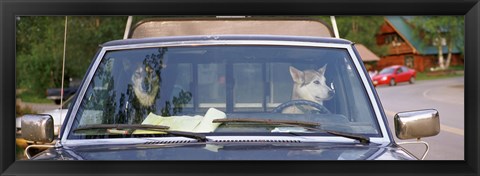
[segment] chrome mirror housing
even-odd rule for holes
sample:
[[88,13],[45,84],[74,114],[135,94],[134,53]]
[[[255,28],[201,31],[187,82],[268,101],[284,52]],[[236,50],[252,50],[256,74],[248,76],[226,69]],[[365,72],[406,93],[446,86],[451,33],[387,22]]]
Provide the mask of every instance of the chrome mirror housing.
[[21,122],[22,132],[22,136],[25,140],[37,142],[47,143],[51,143],[54,139],[54,126],[53,119],[50,115],[44,114],[38,114],[36,115],[27,115],[23,116]]
[[423,110],[420,110],[404,112],[398,112],[394,117],[395,135],[400,139],[411,139],[415,138],[418,139],[423,137],[436,136],[440,131],[440,127],[439,114],[437,110],[433,109],[427,109]]

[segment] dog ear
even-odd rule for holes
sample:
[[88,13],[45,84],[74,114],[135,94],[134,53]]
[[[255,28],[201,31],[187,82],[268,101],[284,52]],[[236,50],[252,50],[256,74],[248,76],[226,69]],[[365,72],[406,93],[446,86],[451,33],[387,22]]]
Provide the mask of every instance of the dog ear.
[[325,74],[327,64],[324,65],[324,66],[319,69],[318,70],[319,73],[323,75],[324,75],[324,72]]
[[294,82],[302,84],[304,83],[304,73],[301,71],[297,69],[292,66],[289,67],[290,73]]

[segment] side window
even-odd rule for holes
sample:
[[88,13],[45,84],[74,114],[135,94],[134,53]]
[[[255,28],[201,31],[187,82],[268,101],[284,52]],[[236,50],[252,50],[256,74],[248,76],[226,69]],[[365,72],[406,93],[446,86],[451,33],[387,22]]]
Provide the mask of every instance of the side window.
[[262,102],[264,95],[264,82],[263,64],[257,63],[234,63],[233,66],[233,74],[234,78],[233,82],[234,88],[233,94],[234,100],[234,107],[235,111],[246,110],[261,110],[262,106]]
[[226,99],[226,81],[225,68],[225,64],[210,63],[208,64],[198,64],[198,92],[202,92],[198,96],[199,108],[204,108],[208,109],[210,107],[218,108],[221,110],[225,110],[226,106],[225,107]]
[[288,70],[289,70],[290,63],[271,63],[270,66],[269,79],[270,77],[268,84],[269,84],[269,88],[270,96],[268,100],[268,107],[273,109],[282,103],[287,101],[291,99],[291,95],[290,92],[292,91],[293,83],[291,76]]
[[[182,63],[177,65],[177,70],[182,70],[176,73],[177,74],[174,85],[172,91],[170,99],[174,101],[176,97],[177,100],[182,100],[183,95],[191,95],[193,91],[192,88],[193,79],[192,78],[192,64],[188,63]],[[193,108],[193,101],[185,101],[187,100],[181,102],[185,104],[185,107],[189,108]]]
[[402,73],[402,68],[398,68],[396,71],[397,75],[398,74]]

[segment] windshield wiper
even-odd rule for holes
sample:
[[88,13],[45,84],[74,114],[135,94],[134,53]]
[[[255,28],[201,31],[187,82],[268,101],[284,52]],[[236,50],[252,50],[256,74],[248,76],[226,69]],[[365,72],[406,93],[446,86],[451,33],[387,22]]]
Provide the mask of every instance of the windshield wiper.
[[200,141],[201,142],[205,142],[209,140],[207,139],[205,135],[191,132],[169,130],[167,130],[171,127],[159,125],[136,124],[96,124],[94,125],[86,125],[79,127],[72,131],[74,131],[74,132],[86,130],[97,129],[115,129],[119,130],[128,129],[133,130],[130,132],[132,132],[138,129],[143,130],[148,130],[164,132],[168,134],[196,139]]
[[299,121],[291,120],[279,120],[267,119],[263,119],[243,118],[229,118],[225,119],[215,119],[211,122],[216,123],[220,123],[239,122],[244,122],[263,123],[268,124],[291,125],[300,125],[303,127],[311,127],[320,126],[320,123],[312,122]]
[[74,132],[83,130],[98,129],[107,129],[114,128],[119,130],[124,129],[134,129],[132,130],[138,129],[142,129],[161,130],[166,130],[170,128],[171,127],[159,125],[155,125],[137,124],[94,124],[92,125],[84,125],[79,127],[74,130]]
[[281,125],[295,127],[301,127],[308,130],[325,132],[336,136],[340,136],[360,141],[360,143],[365,144],[370,143],[370,138],[362,135],[354,134],[343,132],[328,130],[320,128],[318,127],[322,124],[319,124],[321,123],[290,120],[282,120],[264,119],[242,118],[229,118],[227,119],[216,119],[211,122],[214,123],[260,123],[264,124]]

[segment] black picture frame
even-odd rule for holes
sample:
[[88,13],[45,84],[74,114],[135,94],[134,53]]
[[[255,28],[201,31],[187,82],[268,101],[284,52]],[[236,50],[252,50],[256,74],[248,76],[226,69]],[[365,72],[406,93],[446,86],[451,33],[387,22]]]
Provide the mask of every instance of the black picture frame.
[[[269,175],[448,175],[479,175],[479,169],[479,118],[478,89],[479,70],[480,26],[480,4],[478,0],[326,0],[319,1],[291,0],[262,1],[256,0],[234,0],[230,1],[218,0],[195,1],[191,0],[162,1],[140,0],[93,1],[77,0],[40,0],[36,1],[26,0],[0,0],[1,26],[0,37],[2,41],[0,49],[1,58],[0,63],[0,126],[0,175],[184,175],[244,175],[248,174]],[[15,131],[14,127],[15,105],[15,19],[16,15],[465,15],[465,115],[465,161],[325,161],[244,161],[240,162],[232,161],[91,161],[15,161]]]

